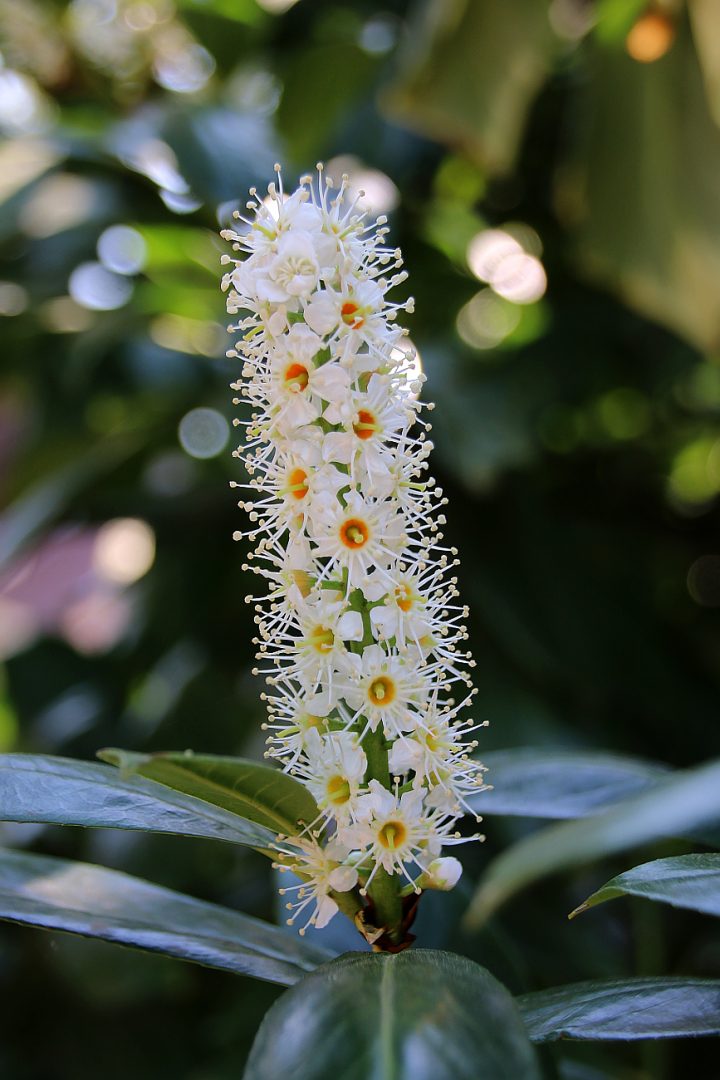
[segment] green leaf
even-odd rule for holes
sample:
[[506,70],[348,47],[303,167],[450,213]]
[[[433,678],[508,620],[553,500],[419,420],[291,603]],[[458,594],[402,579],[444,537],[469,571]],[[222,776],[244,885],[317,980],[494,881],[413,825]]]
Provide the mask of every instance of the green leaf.
[[677,836],[716,820],[720,815],[720,760],[695,769],[676,773],[654,785],[651,789],[618,804],[609,810],[585,820],[568,822],[548,828],[518,842],[491,863],[469,909],[466,919],[468,926],[476,927],[516,892],[536,880],[555,872],[668,836]]
[[409,35],[398,80],[384,97],[392,118],[441,142],[461,147],[481,165],[495,172],[506,172],[514,161],[531,104],[549,72],[558,44],[548,20],[546,5],[533,0],[516,0],[511,6],[503,0],[436,0],[427,7],[425,20]]
[[558,172],[559,190],[555,201],[567,227],[574,228],[578,258],[584,270],[593,280],[617,293],[643,315],[659,321],[704,350],[715,350],[720,340],[720,313],[716,300],[715,282],[720,274],[720,209],[716,180],[720,166],[720,131],[710,109],[696,50],[684,11],[677,19],[677,38],[664,56],[653,63],[638,63],[620,47],[598,44],[589,54],[593,78],[586,81],[575,122],[579,137],[576,158]]
[[463,957],[431,950],[410,950],[397,954],[351,954],[329,964],[307,977],[298,987],[282,996],[266,1015],[249,1056],[245,1080],[274,1080],[285,1075],[296,1080],[367,1080],[535,1080],[540,1076],[535,1056],[512,999],[506,989],[482,967]]
[[77,934],[163,954],[289,986],[329,958],[328,953],[255,918],[160,887],[119,872],[87,864],[8,850],[0,850],[0,918],[18,923]]
[[0,540],[0,567],[7,565],[27,544],[66,512],[68,506],[78,495],[104,475],[110,473],[137,453],[139,446],[138,439],[121,436],[114,438],[107,438],[93,447],[83,446],[80,454],[42,478],[30,484],[4,511],[2,536]]
[[516,999],[531,1038],[537,1042],[551,1041],[563,1038],[603,1040],[629,1040],[686,1036],[713,1035],[720,1033],[720,980],[676,977],[672,978],[638,978],[579,983],[524,995]]
[[218,839],[265,850],[275,838],[275,832],[257,823],[241,819],[227,810],[181,793],[137,776],[125,775],[108,766],[43,755],[0,754],[0,820],[95,827],[106,827]]
[[488,769],[488,780],[493,786],[492,790],[479,794],[472,802],[480,813],[554,819],[577,818],[596,813],[651,786],[670,772],[666,767],[658,764],[604,753],[524,749],[485,753],[482,758]]
[[647,0],[598,0],[595,11],[595,28],[594,32],[597,38],[604,43],[623,45],[626,36],[643,11],[648,7]]
[[611,879],[570,914],[571,918],[596,905],[623,895],[630,895],[664,902],[676,907],[686,908],[714,915],[720,916],[720,854],[689,854],[682,856],[655,860],[635,867]]
[[296,835],[304,825],[313,822],[319,815],[318,807],[308,789],[291,777],[279,770],[245,759],[177,752],[148,755],[133,753],[112,748],[100,751],[98,757],[117,766],[126,774],[139,774],[168,787],[227,810],[241,818],[257,823],[277,834]]
[[709,106],[716,124],[720,124],[720,27],[717,16],[718,12],[715,0],[695,0],[687,7],[694,40]]

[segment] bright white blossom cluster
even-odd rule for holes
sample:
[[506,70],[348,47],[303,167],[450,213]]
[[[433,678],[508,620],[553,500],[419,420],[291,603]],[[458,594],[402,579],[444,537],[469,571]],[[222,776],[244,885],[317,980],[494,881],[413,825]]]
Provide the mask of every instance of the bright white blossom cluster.
[[236,535],[254,543],[248,568],[266,581],[266,592],[257,598],[258,669],[268,685],[268,755],[311,790],[321,813],[300,838],[278,838],[279,865],[294,870],[301,880],[287,906],[307,924],[324,926],[339,908],[333,896],[356,889],[366,897],[378,873],[401,876],[405,892],[454,886],[461,866],[441,850],[464,840],[456,825],[483,784],[483,766],[469,755],[477,744],[467,738],[478,726],[461,714],[474,692],[467,672],[475,665],[465,646],[467,610],[457,602],[455,550],[442,545],[443,493],[426,474],[430,442],[418,395],[423,381],[396,319],[399,310],[412,311],[412,301],[390,302],[386,294],[406,279],[399,250],[387,246],[385,218],[370,223],[347,194],[347,176],[336,189],[318,165],[318,178],[303,177],[293,195],[284,194],[279,170],[264,199],[251,188],[248,219],[237,213],[238,227],[222,232],[237,254],[222,258],[231,267],[223,280],[238,345],[227,354],[242,359],[242,376],[232,387],[249,407],[243,445],[236,451],[249,475],[240,505],[249,514],[250,529]]

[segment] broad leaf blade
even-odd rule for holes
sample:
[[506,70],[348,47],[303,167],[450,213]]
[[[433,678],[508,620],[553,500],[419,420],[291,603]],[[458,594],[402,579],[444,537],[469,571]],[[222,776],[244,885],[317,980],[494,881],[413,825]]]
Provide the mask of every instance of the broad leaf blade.
[[492,172],[506,172],[513,163],[531,104],[548,74],[559,46],[548,19],[545,7],[534,0],[518,0],[511,6],[503,0],[435,0],[426,6],[424,22],[413,32],[401,61],[399,77],[384,97],[393,118],[432,138],[464,150]]
[[109,766],[41,755],[0,754],[0,820],[94,827],[106,827],[218,839],[266,850],[276,833],[259,824],[241,819],[225,810],[137,776],[126,776]]
[[536,1080],[540,1075],[533,1050],[509,992],[482,967],[463,957],[431,950],[410,950],[397,954],[351,954],[321,968],[279,999],[262,1022],[248,1062],[245,1080],[272,1080],[289,1075],[295,1080],[362,1080],[373,1076],[385,1080],[520,1080]]
[[69,932],[171,956],[289,986],[329,958],[325,951],[288,935],[279,928],[219,906],[189,897],[121,873],[82,863],[3,849],[0,853],[0,918],[28,925]]
[[536,1042],[552,1041],[562,1038],[602,1040],[629,1040],[720,1034],[720,980],[675,977],[671,978],[642,978],[579,983],[524,995],[516,999],[531,1039]]
[[571,917],[608,900],[625,895],[640,897],[667,903],[673,906],[720,916],[720,854],[689,854],[683,856],[661,859],[640,865],[611,879],[571,913]]
[[492,789],[475,796],[472,802],[478,813],[553,819],[565,819],[589,816],[650,787],[669,773],[668,768],[660,764],[609,754],[586,752],[518,749],[492,752],[483,755]]
[[278,833],[294,835],[318,817],[319,810],[308,789],[280,770],[245,759],[177,752],[145,755],[114,749],[105,749],[99,754],[104,760],[116,765],[126,774],[138,774],[175,790],[205,801]]
[[717,820],[720,815],[720,761],[715,761],[695,769],[676,773],[654,785],[651,789],[618,804],[609,810],[584,820],[563,823],[544,830],[518,842],[491,863],[467,915],[469,926],[478,926],[509,897],[532,882],[552,873],[668,836],[680,835]]

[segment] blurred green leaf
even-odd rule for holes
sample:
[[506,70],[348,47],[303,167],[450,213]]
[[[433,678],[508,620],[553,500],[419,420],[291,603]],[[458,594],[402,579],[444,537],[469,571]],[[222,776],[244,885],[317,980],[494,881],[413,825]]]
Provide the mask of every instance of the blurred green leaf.
[[668,769],[662,765],[609,754],[578,751],[537,750],[521,748],[483,754],[482,759],[488,770],[487,781],[493,785],[491,790],[480,794],[472,800],[479,813],[554,819],[579,818],[596,813],[651,786],[668,774]]
[[211,838],[266,850],[276,833],[257,823],[242,819],[219,806],[213,805],[138,776],[125,775],[108,766],[43,755],[9,754],[0,756],[0,820],[94,827],[103,827]]
[[622,44],[627,34],[639,16],[648,6],[647,0],[598,0],[595,9],[595,33],[598,39],[604,43]]
[[252,1049],[245,1074],[246,1080],[273,1080],[286,1075],[298,1080],[365,1080],[369,1077],[399,1080],[533,1080],[540,1075],[531,1044],[524,1031],[511,996],[501,984],[483,968],[462,957],[433,950],[410,950],[397,954],[350,954],[312,973],[296,990],[284,994],[265,1016]]
[[277,114],[277,124],[295,161],[307,167],[313,163],[351,107],[368,96],[377,62],[354,42],[338,39],[311,45],[293,54],[291,61],[280,69],[284,87]]
[[689,854],[682,856],[656,860],[637,866],[611,879],[571,913],[572,917],[608,900],[624,895],[635,896],[667,903],[675,907],[680,907],[720,916],[720,854]]
[[288,986],[329,958],[328,953],[260,920],[160,887],[119,872],[77,862],[6,850],[0,852],[0,918],[18,923],[82,935],[182,959]]
[[139,445],[138,439],[122,436],[107,438],[94,447],[85,447],[79,455],[32,484],[17,497],[3,513],[0,537],[0,567],[8,563],[39,533],[63,515],[74,498],[97,480],[125,462],[137,452]]
[[197,11],[240,22],[252,27],[268,17],[255,0],[178,0],[178,6],[180,10]]
[[548,74],[559,44],[551,29],[546,5],[535,0],[516,0],[512,5],[500,0],[483,0],[483,4],[464,0],[434,0],[426,5],[424,22],[408,37],[398,77],[383,98],[392,117],[440,142],[461,147],[479,163],[493,172],[505,172],[513,165],[532,101]]
[[575,227],[578,258],[590,277],[619,293],[640,312],[672,328],[704,350],[720,345],[720,310],[717,305],[715,283],[720,275],[720,202],[717,191],[717,176],[720,169],[720,132],[710,113],[696,53],[684,15],[678,22],[676,41],[666,54],[652,63],[639,63],[622,50],[599,45],[592,55],[592,76],[580,105],[576,126],[582,137],[575,162],[561,170],[557,207],[566,224]]
[[273,831],[289,835],[297,834],[303,826],[315,821],[319,814],[317,805],[306,787],[287,774],[278,769],[240,758],[184,753],[138,754],[116,749],[104,749],[97,754],[101,759],[117,766],[124,775],[137,774],[221,808]]
[[675,977],[671,978],[641,978],[600,982],[584,982],[523,995],[516,999],[531,1038],[536,1042],[552,1041],[562,1038],[600,1040],[630,1040],[720,1034],[720,980]]
[[717,6],[714,0],[693,0],[687,5],[689,17],[709,105],[716,123],[720,125],[720,26]]
[[466,917],[469,926],[478,926],[503,903],[521,889],[547,875],[668,836],[677,836],[720,819],[720,761],[714,761],[696,769],[679,772],[655,784],[651,789],[615,805],[611,809],[588,819],[554,826],[520,841],[490,863]]

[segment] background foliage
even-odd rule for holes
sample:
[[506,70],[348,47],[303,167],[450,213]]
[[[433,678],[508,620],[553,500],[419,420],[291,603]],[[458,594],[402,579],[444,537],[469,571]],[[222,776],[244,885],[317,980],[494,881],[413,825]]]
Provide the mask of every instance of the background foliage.
[[[259,685],[250,677],[252,623],[231,492],[229,380],[217,232],[251,183],[264,184],[278,159],[292,179],[322,158],[357,178],[403,248],[418,306],[411,327],[436,402],[434,471],[450,497],[448,534],[462,553],[461,588],[471,607],[480,717],[492,721],[481,749],[610,750],[680,768],[718,754],[720,405],[720,197],[720,28],[707,0],[647,5],[627,0],[439,0],[435,3],[250,0],[0,0],[0,210],[2,371],[0,645],[4,659],[0,703],[0,748],[92,758],[103,745],[261,756]],[[80,1080],[98,1075],[218,1080],[238,1076],[260,1019],[280,990],[239,977],[52,934],[4,926],[0,934],[0,1072],[13,1080]],[[565,915],[633,864],[698,850],[697,841],[662,841],[527,887],[475,933],[458,921],[489,858],[529,832],[528,824],[508,816],[489,819],[485,849],[467,853],[465,891],[424,899],[419,943],[455,950],[484,964],[516,993],[605,976],[720,976],[720,946],[710,918],[625,897],[567,924]],[[174,837],[0,825],[5,845],[101,863],[268,919],[277,900],[269,866],[259,855],[228,845]],[[556,1060],[567,1078],[713,1076],[709,1043],[565,1047]],[[499,269],[496,228],[515,239],[532,259]],[[353,935],[333,942],[340,949],[362,945]]]

